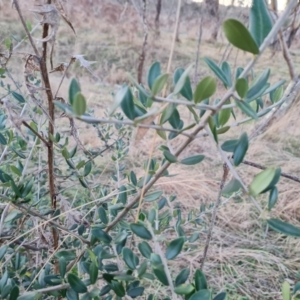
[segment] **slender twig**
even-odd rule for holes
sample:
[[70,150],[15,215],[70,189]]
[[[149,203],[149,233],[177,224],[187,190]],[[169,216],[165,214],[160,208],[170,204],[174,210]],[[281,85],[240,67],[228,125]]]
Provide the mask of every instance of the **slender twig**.
[[29,31],[26,24],[20,8],[18,0],[13,0],[13,4],[14,4],[18,13],[23,26],[30,42],[32,47],[34,51],[36,56],[39,57],[40,57],[40,55],[34,42],[30,32]]
[[113,119],[97,118],[86,116],[81,116],[76,118],[85,122],[97,124],[101,123],[114,124],[119,124],[123,125],[134,126],[144,128],[149,128],[157,130],[166,131],[175,133],[183,135],[189,137],[192,135],[182,132],[182,130],[178,130],[170,128],[166,128],[162,126],[156,125],[151,125],[139,123],[136,123],[132,121],[126,120],[122,120],[124,121]]
[[223,174],[219,190],[217,199],[213,209],[210,225],[208,231],[207,237],[203,253],[203,256],[200,269],[203,270],[205,262],[207,255],[208,250],[212,236],[212,234],[216,218],[217,214],[217,211],[221,201],[222,191],[228,175],[228,167],[226,163],[224,163],[223,166]]
[[[267,169],[267,167],[263,166],[263,165],[252,162],[247,160],[243,160],[243,164],[247,165],[263,170]],[[281,176],[296,182],[300,183],[300,178],[296,176],[283,172],[281,172]]]
[[[278,31],[288,16],[291,10],[296,4],[296,0],[291,0],[288,4],[285,10],[277,21],[274,25],[271,31],[262,44],[260,48],[260,54],[254,57],[252,61],[247,65],[242,73],[241,72],[240,78],[244,77],[248,74],[255,64],[259,58],[261,54],[267,47],[271,42],[273,38],[277,35]],[[208,122],[209,118],[214,115],[214,111],[208,111],[203,117],[201,121],[194,130],[189,138],[181,144],[177,150],[174,154],[176,157],[192,142],[199,132],[203,130]],[[107,225],[105,231],[108,232],[117,225],[120,221],[131,209],[140,199],[142,195],[141,193],[138,193],[131,202],[129,202],[125,208],[116,216],[114,220]],[[147,184],[144,189],[144,194],[150,190],[150,189],[164,173],[167,170],[171,163],[166,161],[157,171],[155,175],[152,178]],[[228,99],[234,94],[235,88],[231,87],[216,106],[216,111],[219,111]],[[260,212],[261,211],[260,207],[252,196],[252,200],[256,205]],[[228,160],[225,154],[225,156],[229,164],[230,164],[229,160]],[[247,191],[247,188],[244,184],[244,186]],[[236,174],[234,167],[233,170]],[[222,148],[221,151],[223,153]]]
[[25,121],[23,119],[22,124],[35,134],[40,140],[42,140],[45,145],[48,146],[48,141],[47,141],[34,129]]
[[[1,214],[0,227],[0,236],[1,236],[3,231],[3,227],[4,221],[8,212],[10,206],[9,202],[5,207]],[[1,195],[0,197],[1,199]]]
[[150,231],[150,232],[152,236],[155,247],[161,259],[168,282],[169,286],[171,290],[172,295],[172,299],[176,300],[177,298],[177,296],[175,292],[174,291],[174,286],[173,282],[165,257],[163,253],[160,245],[158,241],[157,240],[156,236],[153,231],[152,226],[149,222],[148,230]]

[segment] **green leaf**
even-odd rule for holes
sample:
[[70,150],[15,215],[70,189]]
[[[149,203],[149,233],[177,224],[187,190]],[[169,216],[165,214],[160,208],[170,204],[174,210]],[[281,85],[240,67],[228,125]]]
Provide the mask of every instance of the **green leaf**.
[[188,100],[191,101],[192,101],[193,97],[193,93],[189,76],[188,75],[190,72],[193,66],[193,64],[192,64],[185,70],[181,68],[176,69],[175,73],[174,74],[174,83],[175,87],[174,88],[173,95],[177,95],[179,93]]
[[77,116],[81,116],[81,115],[85,114],[87,108],[86,101],[85,97],[79,92],[78,92],[73,100],[72,107],[74,112]]
[[140,264],[137,270],[138,276],[138,277],[142,277],[145,273],[147,271],[148,263],[146,259],[145,261],[142,261],[144,262]]
[[134,224],[130,224],[130,228],[134,234],[135,234],[141,238],[143,239],[150,240],[152,239],[152,236],[149,230],[141,224],[137,223],[132,223]]
[[145,196],[144,197],[144,201],[148,202],[152,202],[158,199],[162,196],[163,192],[164,191],[154,191],[156,192],[149,193]]
[[214,78],[210,76],[206,76],[208,77],[203,78],[197,86],[195,90],[194,97],[194,101],[196,104],[210,97],[216,92],[217,86],[216,82]]
[[188,268],[186,268],[182,270],[181,271],[177,276],[175,280],[175,285],[176,287],[180,285],[185,283],[188,278],[190,273],[190,269]]
[[204,289],[202,290],[201,290],[193,294],[189,299],[190,300],[200,300],[198,299],[205,300],[210,300],[211,298],[211,292],[209,290],[205,289]]
[[124,247],[122,250],[123,259],[126,264],[131,270],[135,270],[138,264],[139,264],[139,260],[137,256],[135,255],[131,249]]
[[18,188],[13,180],[12,180],[8,183],[10,183],[12,189],[16,195],[17,196],[21,198],[22,196],[22,194],[19,188]]
[[248,88],[248,81],[244,78],[238,78],[235,85],[235,88],[240,98],[243,99],[246,97],[248,90],[249,86]]
[[19,176],[22,176],[22,172],[16,167],[12,165],[11,164],[10,168],[12,172]]
[[19,287],[15,285],[12,289],[10,293],[10,295],[9,300],[17,300],[19,296]]
[[89,270],[89,275],[91,284],[95,284],[97,282],[99,269],[98,270],[98,266],[94,260],[90,265]]
[[168,104],[166,108],[163,111],[161,116],[160,123],[161,125],[168,121],[171,117],[173,115],[175,108],[176,110],[176,105],[171,103],[169,104]]
[[32,28],[32,25],[30,21],[28,20],[26,20],[26,26],[29,32],[31,32]]
[[37,292],[29,292],[27,293],[26,293],[18,297],[17,300],[37,300],[42,298],[42,294],[41,294]]
[[0,248],[0,262],[6,253],[8,248],[8,246],[6,245],[2,245]]
[[80,177],[78,178],[80,183],[83,187],[88,189],[89,187],[85,179]]
[[152,90],[153,85],[157,77],[159,77],[161,74],[161,70],[160,63],[158,62],[154,62],[151,66],[148,73],[148,80],[147,78],[149,88]]
[[66,272],[67,262],[66,264],[66,260],[63,256],[59,258],[59,263],[58,261],[59,267],[59,271],[61,278],[64,278]]
[[223,24],[223,29],[226,37],[229,42],[234,46],[242,50],[249,52],[253,54],[259,54],[259,49],[256,43],[248,30],[242,23],[237,20],[233,19],[227,19]]
[[79,296],[78,293],[73,290],[74,289],[69,288],[67,291],[66,296],[68,300],[79,300]]
[[235,100],[235,102],[238,108],[243,112],[249,117],[255,119],[255,120],[258,119],[257,113],[256,113],[250,105],[250,104],[244,101]]
[[277,187],[273,187],[270,192],[268,204],[268,207],[269,211],[273,208],[277,201],[278,197],[278,191]]
[[265,189],[261,192],[264,193],[272,189],[278,182],[280,178],[281,174],[281,168],[277,168],[275,171],[275,174],[273,179],[266,189]]
[[125,85],[123,85],[121,89],[119,89],[115,95],[113,104],[112,105],[109,111],[109,116],[112,116],[115,112],[117,108],[118,108],[126,95],[126,94],[128,91],[128,87]]
[[166,254],[165,254],[167,259],[170,260],[175,259],[180,253],[184,244],[184,239],[185,238],[181,237],[176,239],[172,241],[171,241],[166,250]]
[[75,78],[73,78],[70,84],[69,89],[69,102],[73,107],[73,104],[76,94],[80,92],[81,90],[79,84]]
[[197,291],[204,290],[208,289],[207,288],[207,283],[205,274],[200,270],[198,268],[195,273],[195,278],[194,276],[195,283],[195,287]]
[[151,253],[153,253],[152,249],[148,243],[144,241],[138,244],[138,248],[141,253],[144,257],[149,259],[151,257]]
[[170,285],[169,284],[167,277],[164,270],[160,268],[153,268],[153,272],[154,274],[160,282],[166,286]]
[[174,288],[174,290],[176,294],[183,295],[187,295],[194,291],[194,286],[191,284],[182,284],[178,286]]
[[[222,127],[229,121],[231,114],[231,108],[225,108],[227,109],[223,109],[219,112],[218,117],[218,121],[220,126]],[[225,106],[227,103],[227,105],[230,104],[230,100],[229,100],[225,102]]]
[[167,82],[169,77],[169,74],[163,74],[159,76],[158,76],[155,80],[152,86],[151,91],[153,96],[155,96],[159,94],[163,89]]
[[270,93],[270,96],[272,103],[277,103],[282,97],[284,93],[283,86],[279,86],[281,87],[278,87],[275,91]]
[[85,293],[87,292],[87,288],[85,284],[74,274],[73,273],[69,273],[67,276],[67,280],[73,290],[78,293]]
[[106,243],[110,243],[112,240],[111,236],[100,228],[98,227],[93,227],[91,231],[92,236],[93,236]]
[[137,116],[135,111],[135,107],[132,93],[129,87],[125,85],[124,90],[123,98],[120,105],[120,106],[126,116],[131,120],[132,120]]
[[242,188],[242,186],[239,180],[238,180],[234,178],[222,189],[222,195],[230,195],[238,191]]
[[230,66],[227,61],[224,61],[221,66],[221,68],[225,75],[226,77],[227,83],[226,87],[227,86],[231,87],[232,85],[231,70]]
[[85,177],[89,175],[92,169],[92,163],[93,162],[89,161],[85,164],[84,170],[84,174],[83,176]]
[[12,94],[15,99],[21,103],[25,103],[25,101],[24,97],[20,94],[16,92],[12,91]]
[[107,224],[108,224],[108,220],[109,221],[105,210],[101,205],[98,209],[98,214],[100,219],[102,223]]
[[297,227],[293,225],[282,221],[278,219],[271,219],[267,220],[268,225],[274,230],[280,233],[282,233],[286,235],[297,237],[300,237],[300,228]]
[[0,144],[5,145],[7,145],[7,141],[5,137],[0,133]]
[[230,83],[228,82],[227,77],[223,70],[212,60],[206,57],[205,56],[204,60],[208,66],[214,73],[223,83],[225,86],[229,86]]
[[125,295],[125,290],[122,284],[123,283],[117,282],[119,281],[112,280],[111,285],[112,289],[116,294],[116,295],[120,297],[124,297]]
[[251,195],[256,196],[262,193],[265,189],[269,187],[269,186],[272,182],[276,174],[276,169],[274,168],[270,168],[261,172],[255,176],[250,185],[249,188]]
[[226,152],[234,152],[235,149],[237,145],[239,140],[229,140],[225,142],[221,145],[221,149]]
[[205,157],[204,155],[193,155],[195,156],[191,156],[184,159],[180,161],[181,164],[188,165],[194,165],[203,161]]
[[268,88],[267,82],[269,78],[270,74],[270,69],[266,69],[257,77],[255,79],[248,91],[246,96],[246,100],[248,103],[256,99],[264,94],[264,93]]
[[170,162],[171,163],[176,163],[177,161],[177,157],[175,156],[170,152],[166,150],[163,152],[163,153],[166,160]]
[[233,161],[235,166],[238,166],[243,160],[247,152],[249,143],[247,133],[243,133],[239,139],[237,143],[236,147],[233,154]]
[[10,38],[6,38],[5,41],[5,45],[7,50],[11,50],[10,49],[12,45],[12,42]]
[[250,10],[249,21],[249,30],[257,45],[260,47],[264,40],[272,29],[272,20],[268,10],[267,3],[263,0],[253,0],[252,5]]
[[282,290],[281,288],[283,300],[291,300],[290,289],[290,284],[286,281],[285,281],[282,286]]
[[132,288],[127,291],[127,295],[133,298],[135,298],[141,296],[144,292],[145,288],[143,287],[134,287],[136,288]]
[[228,295],[224,292],[222,292],[220,293],[213,298],[213,300],[225,300],[227,296]]
[[214,119],[211,115],[208,120],[208,124],[213,135],[215,141],[218,145],[218,137],[217,133],[216,124]]

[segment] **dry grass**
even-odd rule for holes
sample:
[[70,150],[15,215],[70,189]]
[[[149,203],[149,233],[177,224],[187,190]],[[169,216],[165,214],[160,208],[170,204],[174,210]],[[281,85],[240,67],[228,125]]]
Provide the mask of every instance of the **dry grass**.
[[[299,239],[287,238],[266,230],[266,225],[245,195],[240,194],[230,199],[222,199],[223,203],[219,210],[205,269],[210,284],[216,291],[227,289],[231,299],[281,299],[280,290],[282,282],[286,279],[295,284],[300,274]],[[126,71],[136,75],[137,63],[143,36],[141,22],[133,7],[129,6],[121,19],[123,8],[113,2],[101,1],[96,5],[87,5],[85,1],[78,1],[78,5],[70,5],[68,9],[77,32],[77,38],[62,21],[55,49],[55,62],[68,61],[71,54],[85,54],[88,60],[97,61],[93,70],[100,80],[96,80],[76,64],[69,73],[79,78],[90,107],[95,110],[95,115],[101,116],[112,100],[111,94],[116,86],[127,80]],[[199,216],[207,225],[210,219],[210,206],[216,201],[218,186],[222,176],[222,165],[214,146],[211,142],[203,138],[192,143],[181,156],[199,153],[204,153],[209,158],[198,166],[192,168],[175,165],[170,168],[170,174],[178,174],[174,177],[163,178],[155,185],[169,194],[177,194],[177,201],[185,211],[198,210],[203,203],[208,209]],[[299,102],[281,121],[252,143],[246,158],[268,166],[280,166],[284,172],[300,176],[299,127]],[[196,54],[198,24],[197,13],[191,7],[185,13],[181,26],[181,43],[176,45],[173,70],[179,66],[184,67],[194,61]],[[300,185],[282,178],[279,185],[280,196],[278,203],[272,214],[300,226]],[[161,61],[163,68],[167,63],[174,19],[174,15],[165,13],[162,17],[162,30],[160,39],[155,39],[151,27],[146,66],[155,60]],[[10,33],[19,38],[23,37],[21,27],[16,22],[16,13],[11,10],[8,2],[0,2],[0,42]],[[260,60],[257,71],[270,67],[273,75],[272,81],[288,78],[288,70],[279,52],[274,55],[268,50]],[[222,56],[226,46],[223,36],[219,33],[218,42],[212,43],[209,39],[210,33],[208,24],[204,29],[203,43],[201,45],[201,58],[206,56],[218,61]],[[132,145],[128,164],[137,171],[148,155],[149,142],[154,134],[150,131],[142,141]],[[205,226],[200,234],[200,241],[196,243],[196,254],[182,258],[182,263],[187,261],[193,269],[199,267],[207,232]],[[98,146],[97,135],[86,125],[80,123],[80,136],[84,144],[89,148]],[[232,66],[244,66],[252,57],[233,49],[228,60]],[[259,171],[242,165],[237,170],[246,182]],[[236,15],[243,19],[243,11],[223,9],[222,17]],[[250,129],[252,125],[243,125],[226,136],[236,137],[242,132]],[[296,48],[292,50],[296,66],[300,63],[300,50]],[[200,77],[210,72],[201,59],[200,66]],[[60,90],[60,96],[67,97],[68,79]],[[51,78],[54,87],[59,84],[60,74],[53,74]],[[34,25],[37,20],[25,8],[25,15]],[[262,196],[259,200],[263,206],[267,205],[267,196]],[[172,144],[175,148],[183,138],[178,138]],[[189,231],[193,232],[193,224],[185,224]],[[12,72],[16,74],[17,64],[14,64]],[[29,47],[25,46],[21,50],[27,52]],[[157,147],[162,143],[157,139]],[[220,96],[223,91],[220,85]],[[159,152],[154,154],[159,158]]]

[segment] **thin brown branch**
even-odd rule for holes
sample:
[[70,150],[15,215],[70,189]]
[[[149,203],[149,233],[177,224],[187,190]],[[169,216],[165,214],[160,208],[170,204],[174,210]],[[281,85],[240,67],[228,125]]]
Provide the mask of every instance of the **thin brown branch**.
[[36,56],[39,57],[40,57],[40,55],[35,44],[31,35],[28,29],[23,16],[20,8],[18,0],[13,0],[13,4],[14,4],[18,13],[23,26],[30,42],[32,47],[34,51]]
[[[268,168],[264,166],[247,160],[244,160],[242,163],[246,165],[247,165],[263,170],[267,169]],[[283,172],[281,172],[281,176],[296,182],[300,183],[300,178],[296,176]]]
[[205,245],[203,253],[203,256],[200,269],[203,270],[205,261],[206,259],[208,250],[212,236],[212,234],[216,218],[217,214],[217,211],[221,201],[222,191],[224,187],[229,171],[229,169],[226,163],[224,163],[223,166],[223,176],[220,185],[220,187],[216,203],[215,202],[214,208],[212,214],[211,220]]
[[22,124],[35,134],[38,138],[42,140],[47,147],[48,147],[48,141],[45,140],[44,137],[43,137],[34,129],[25,121],[23,119]]
[[148,26],[146,17],[147,1],[148,0],[143,0],[142,23],[143,21],[144,38],[142,47],[142,51],[139,58],[138,73],[138,83],[141,83],[142,81],[143,72],[144,64],[146,56],[147,43],[148,37]]

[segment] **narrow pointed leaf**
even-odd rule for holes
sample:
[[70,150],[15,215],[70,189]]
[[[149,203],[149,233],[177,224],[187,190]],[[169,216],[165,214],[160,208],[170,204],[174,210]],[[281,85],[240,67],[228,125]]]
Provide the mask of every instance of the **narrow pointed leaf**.
[[278,219],[269,219],[267,222],[270,227],[274,230],[283,234],[296,237],[300,237],[300,228],[286,222],[284,222]]
[[169,260],[175,259],[180,253],[184,244],[184,238],[180,237],[172,241],[168,246],[166,250],[166,258]]
[[195,281],[195,287],[197,291],[203,290],[207,289],[207,283],[205,274],[200,270],[198,270],[200,269],[196,270],[194,279]]
[[90,265],[89,269],[89,273],[90,279],[91,284],[95,284],[96,283],[98,278],[98,274],[99,270],[97,265],[95,261],[93,261]]
[[206,57],[205,56],[204,60],[208,66],[214,73],[223,83],[225,86],[229,86],[229,81],[228,83],[227,77],[223,70],[212,60]]
[[83,115],[86,111],[87,106],[86,104],[86,100],[84,96],[79,92],[75,95],[74,101],[73,99],[72,107],[75,114],[79,116]]
[[166,160],[170,162],[171,163],[176,163],[177,161],[177,157],[170,153],[169,151],[165,150],[163,153]]
[[175,286],[178,286],[185,283],[186,282],[188,278],[190,273],[190,269],[188,268],[186,268],[182,270],[177,276],[175,280]]
[[225,300],[227,296],[228,295],[224,292],[222,292],[220,293],[213,298],[213,300]]
[[93,227],[91,230],[91,232],[92,236],[93,236],[106,243],[110,243],[112,240],[111,236],[100,228],[98,227]]
[[250,104],[244,101],[235,100],[235,102],[238,108],[249,117],[255,119],[255,120],[258,119],[257,113],[256,113],[250,105]]
[[144,257],[149,259],[151,257],[151,253],[153,253],[152,249],[148,243],[144,241],[138,244],[138,248],[141,253]]
[[153,268],[153,272],[154,274],[161,283],[167,286],[169,285],[169,283],[166,275],[164,270],[160,268]]
[[12,94],[15,99],[21,103],[25,103],[25,101],[24,97],[20,94],[16,92],[13,91]]
[[276,173],[276,169],[272,168],[270,168],[261,172],[255,176],[251,183],[249,187],[250,193],[254,196],[256,196],[263,192],[266,188],[270,185],[274,178]]
[[268,204],[268,207],[269,211],[274,207],[277,201],[278,197],[278,191],[277,187],[273,187],[270,192]]
[[148,80],[147,78],[149,88],[152,89],[154,83],[157,77],[159,77],[161,74],[161,70],[160,63],[158,62],[154,62],[151,66],[148,73]]
[[152,239],[152,236],[149,230],[141,224],[135,223],[134,224],[130,224],[130,228],[134,234],[135,234],[141,238],[143,239],[150,240]]
[[248,83],[246,79],[244,78],[240,78],[236,80],[235,88],[240,98],[243,99],[246,97],[248,90]]
[[[223,109],[219,112],[218,117],[218,121],[220,126],[222,127],[229,121],[231,114],[231,108],[225,108],[227,109]],[[228,101],[226,101],[225,105],[231,104],[230,103],[229,99]]]
[[75,95],[81,91],[80,87],[76,79],[73,78],[70,84],[69,89],[69,102],[72,106],[73,104],[73,102],[75,98]]
[[212,77],[208,76],[204,78],[203,78],[197,86],[194,95],[194,101],[195,103],[199,103],[204,100],[212,96],[216,91],[217,85],[215,79]]
[[158,76],[155,80],[152,86],[151,91],[153,96],[155,96],[159,94],[163,89],[167,82],[169,77],[169,74],[163,74],[159,76]]
[[268,8],[265,0],[253,0],[252,5],[250,10],[249,21],[249,30],[257,45],[260,47],[264,40],[271,30],[272,28],[272,20],[268,10]]
[[7,145],[7,141],[5,137],[4,138],[3,134],[0,133],[0,144],[5,145]]
[[234,152],[235,149],[238,143],[238,140],[227,140],[229,141],[225,141],[221,146],[221,149],[226,152]]
[[182,164],[187,165],[194,165],[203,161],[205,157],[204,155],[197,155],[189,157],[188,157],[182,160],[181,161]]
[[234,152],[234,158],[233,156],[234,165],[237,166],[242,162],[247,152],[249,143],[247,133],[243,133],[239,139],[235,149]]
[[135,270],[138,264],[139,264],[139,260],[137,256],[135,255],[131,249],[124,247],[122,250],[123,259],[128,267],[132,270]]
[[231,70],[230,66],[227,61],[224,61],[221,66],[221,68],[224,73],[226,77],[227,82],[227,86],[230,87],[232,86],[232,79]]
[[133,96],[131,91],[127,85],[124,89],[123,98],[120,105],[125,115],[131,120],[132,120],[136,117],[134,101],[133,100]]
[[182,284],[178,286],[174,288],[174,290],[176,294],[183,295],[187,295],[194,291],[194,286],[191,284]]
[[188,100],[191,101],[192,101],[193,97],[193,94],[190,80],[189,76],[188,76],[193,66],[193,64],[192,64],[185,70],[181,68],[176,69],[175,73],[174,74],[174,78],[173,80],[175,85],[174,89],[173,94],[176,95],[179,93]]
[[73,273],[69,273],[67,276],[67,278],[68,282],[73,290],[78,293],[85,293],[87,292],[87,288],[85,284],[74,274]]
[[226,37],[229,42],[234,46],[242,50],[249,52],[253,54],[259,54],[259,49],[256,43],[248,30],[242,23],[237,20],[233,19],[227,19],[223,24],[223,29]]
[[257,77],[255,79],[248,91],[246,96],[246,100],[248,103],[263,95],[266,90],[267,90],[269,86],[267,84],[270,74],[270,69],[266,69]]

